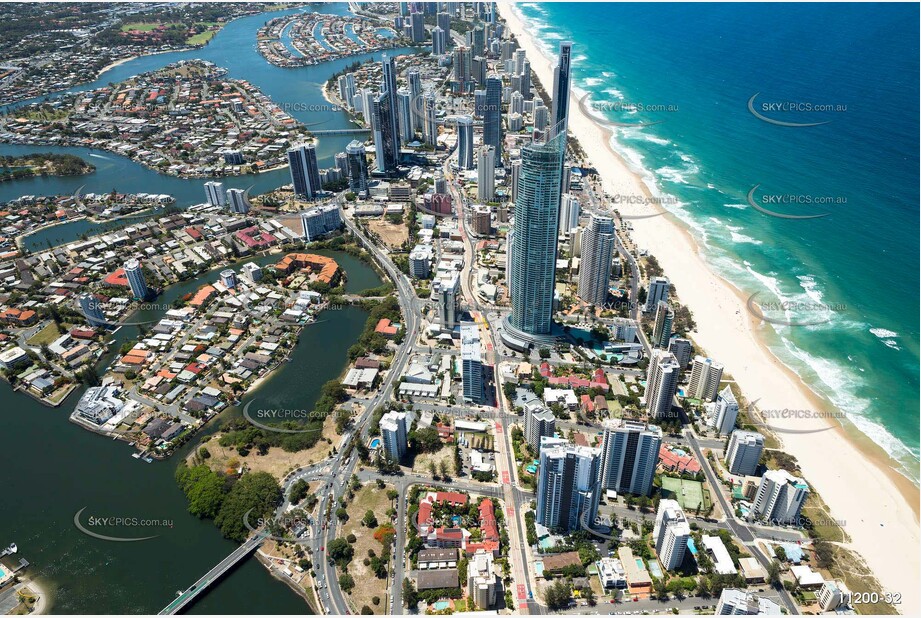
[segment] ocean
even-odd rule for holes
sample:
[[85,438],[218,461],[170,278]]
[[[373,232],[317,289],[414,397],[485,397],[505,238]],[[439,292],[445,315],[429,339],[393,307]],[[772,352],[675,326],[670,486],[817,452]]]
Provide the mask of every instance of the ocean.
[[[903,474],[919,483],[919,223],[918,6],[900,4],[619,4],[566,2],[516,5],[545,52],[555,58],[559,40],[573,40],[574,89],[580,98],[586,94],[593,113],[617,124],[613,145],[695,237],[712,269],[750,296],[768,319],[761,331],[773,352],[836,408],[825,413],[841,414],[893,456]],[[825,215],[807,219],[771,215]]]

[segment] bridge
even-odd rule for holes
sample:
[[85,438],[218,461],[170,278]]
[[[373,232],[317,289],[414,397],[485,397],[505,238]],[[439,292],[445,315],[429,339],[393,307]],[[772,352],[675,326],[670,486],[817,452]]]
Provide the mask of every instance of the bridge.
[[178,613],[190,603],[201,593],[237,564],[241,560],[262,544],[267,533],[259,532],[241,545],[210,570],[189,588],[179,593],[173,601],[157,614],[160,615],[173,615]]
[[357,128],[340,129],[320,130],[313,131],[308,129],[311,134],[315,136],[326,135],[331,135],[370,134],[372,129],[366,128]]

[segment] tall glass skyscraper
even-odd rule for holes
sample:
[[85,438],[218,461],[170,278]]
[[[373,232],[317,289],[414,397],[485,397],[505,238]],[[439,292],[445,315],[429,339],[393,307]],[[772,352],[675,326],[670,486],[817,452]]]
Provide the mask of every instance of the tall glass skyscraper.
[[510,250],[509,269],[509,289],[512,311],[508,318],[511,334],[546,336],[551,333],[560,202],[560,186],[565,150],[565,134],[550,131],[551,139],[526,145],[521,149],[521,161],[515,206],[514,239]]
[[497,165],[501,164],[502,156],[501,157],[502,127],[501,119],[502,111],[502,82],[500,77],[494,75],[487,78],[486,83],[485,101],[483,107],[483,143],[492,146],[495,151],[495,161]]
[[571,66],[571,57],[572,43],[568,41],[561,41],[559,48],[559,61],[554,70],[554,83],[552,97],[552,112],[551,125],[558,125],[558,130],[565,134],[567,130],[570,94]]

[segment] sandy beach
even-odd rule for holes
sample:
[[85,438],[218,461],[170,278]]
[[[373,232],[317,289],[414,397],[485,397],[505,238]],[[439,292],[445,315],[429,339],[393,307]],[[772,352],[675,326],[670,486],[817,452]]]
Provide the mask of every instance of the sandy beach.
[[[771,353],[759,334],[765,327],[746,310],[747,295],[710,270],[692,236],[675,220],[670,215],[633,219],[633,241],[656,257],[676,289],[680,300],[692,310],[698,329],[691,335],[708,355],[722,362],[749,402],[756,401],[760,410],[805,410],[823,412],[824,418],[767,418],[787,452],[797,457],[805,480],[818,492],[851,540],[849,548],[861,555],[887,592],[902,594],[898,611],[909,615],[918,613],[919,543],[919,489],[896,471],[889,454],[848,424],[844,427],[828,417],[835,411],[831,403],[816,395],[802,380]],[[611,132],[581,110],[575,93],[570,103],[569,131],[576,137],[602,177],[604,189],[612,195],[651,196],[648,187],[610,145]],[[553,66],[527,32],[513,4],[498,3],[501,14],[525,51],[533,69],[546,89],[553,83]],[[649,206],[621,207],[622,214],[648,214]],[[790,433],[783,430],[815,430],[810,433]]]

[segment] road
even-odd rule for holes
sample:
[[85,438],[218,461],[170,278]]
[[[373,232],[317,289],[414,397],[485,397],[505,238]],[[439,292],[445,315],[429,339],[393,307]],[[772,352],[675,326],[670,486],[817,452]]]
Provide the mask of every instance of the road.
[[[356,612],[350,607],[338,584],[335,565],[331,565],[325,554],[325,548],[337,537],[338,520],[328,515],[335,511],[337,503],[347,491],[349,482],[357,466],[357,457],[353,456],[343,459],[343,452],[349,449],[341,448],[332,458],[301,470],[290,476],[285,482],[285,496],[297,479],[310,477],[327,467],[328,473],[320,476],[327,482],[317,493],[321,495],[318,511],[319,515],[315,520],[309,545],[313,554],[318,587],[317,595],[325,613],[343,615]],[[396,350],[393,362],[376,394],[365,402],[364,412],[354,421],[350,441],[366,441],[368,437],[369,421],[375,409],[389,401],[398,378],[404,370],[420,330],[421,318],[418,312],[414,290],[406,278],[393,264],[385,252],[378,247],[343,214],[342,218],[347,228],[357,237],[394,282],[405,323],[405,338]],[[402,577],[394,575],[391,584],[391,614],[403,614],[402,589]],[[396,542],[393,551],[394,573],[403,574],[405,537],[402,542]],[[405,517],[405,506],[401,503],[400,507]],[[281,508],[287,508],[287,500]]]

